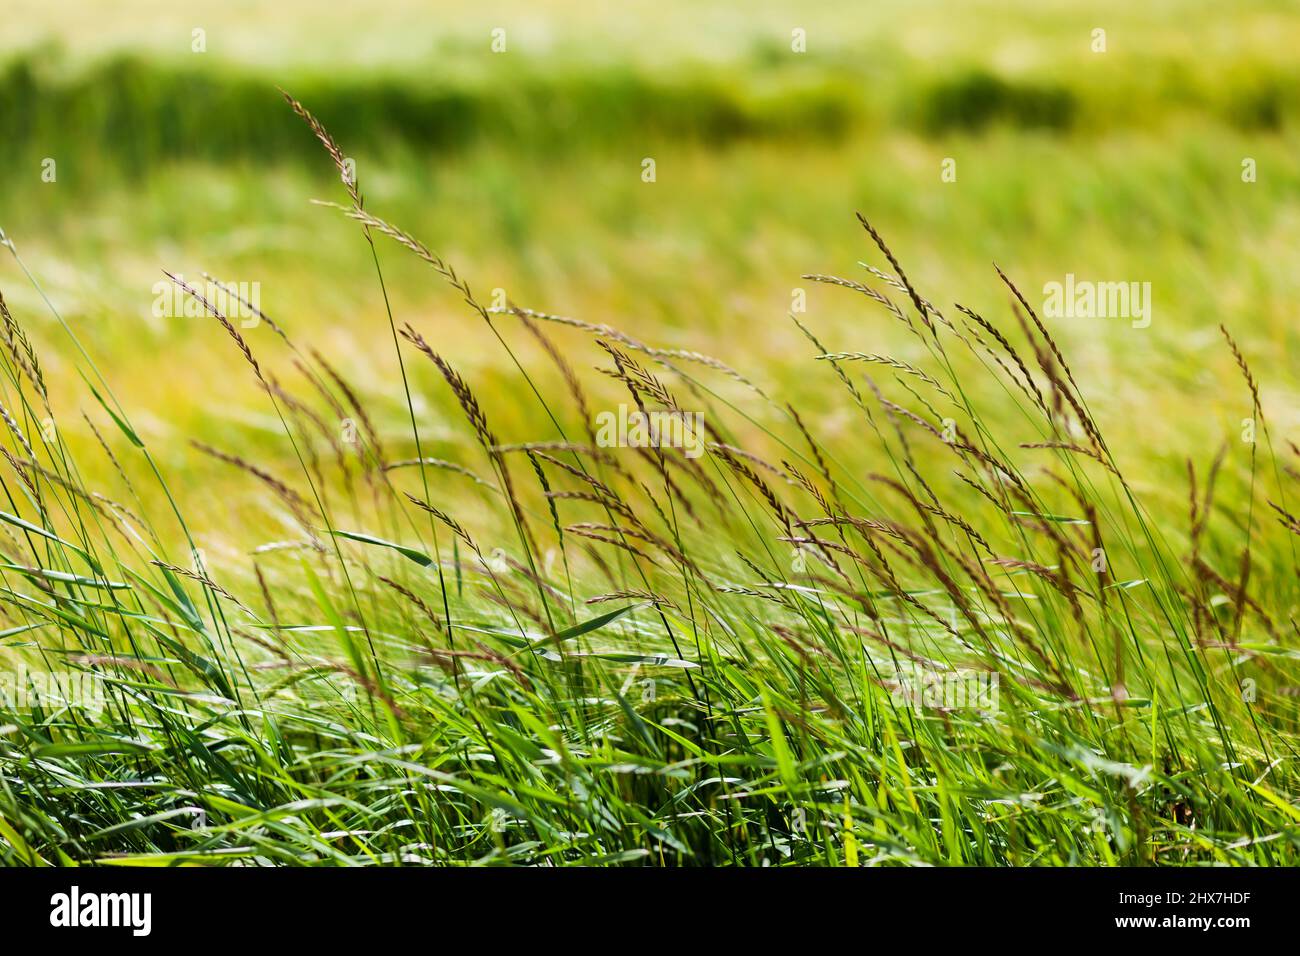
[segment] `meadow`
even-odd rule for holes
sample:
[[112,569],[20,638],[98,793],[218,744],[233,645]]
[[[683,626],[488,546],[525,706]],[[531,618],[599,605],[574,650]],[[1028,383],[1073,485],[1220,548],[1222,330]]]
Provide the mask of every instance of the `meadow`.
[[[4,470],[0,482],[0,639],[9,704],[0,715],[0,860],[25,864],[1278,865],[1296,860],[1297,587],[1293,249],[1300,237],[1295,13],[1273,4],[1101,4],[829,4],[796,19],[776,3],[739,14],[667,3],[600,15],[574,5],[387,4],[363,18],[286,3],[268,20],[239,5],[127,3],[111,24],[91,5],[21,3],[0,49]],[[1149,321],[1049,315],[1044,288],[1068,280],[1150,284]],[[672,440],[646,443],[600,429],[654,413]],[[257,287],[255,310],[203,276]]]

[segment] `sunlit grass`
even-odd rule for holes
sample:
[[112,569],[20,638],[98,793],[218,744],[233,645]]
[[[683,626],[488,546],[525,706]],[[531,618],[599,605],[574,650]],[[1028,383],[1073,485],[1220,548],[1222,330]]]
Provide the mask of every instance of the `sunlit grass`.
[[[58,26],[63,52],[31,56],[53,5],[28,5],[2,42],[32,68],[7,88],[12,147],[0,172],[0,286],[8,311],[0,354],[0,675],[77,675],[94,699],[0,705],[0,860],[14,863],[477,864],[1293,864],[1296,856],[1296,576],[1294,251],[1299,240],[1292,21],[1269,5],[1025,6],[1010,29],[1004,5],[889,4],[874,18],[831,4],[808,18],[809,59],[791,60],[784,7],[758,4],[741,21],[658,3],[597,22],[588,5],[447,10],[393,3],[359,27],[334,9],[316,10],[309,42],[295,3],[249,30],[238,5],[149,7],[149,25],[121,35],[89,15]],[[596,415],[636,403],[703,413],[709,446],[701,458],[595,442]],[[1153,324],[1040,317],[1043,284],[1065,276],[1152,283]],[[259,283],[267,320],[230,330],[201,305],[188,317],[152,314],[161,271]],[[356,160],[368,218],[360,222],[332,164],[273,89],[294,79]],[[946,674],[998,681],[997,706],[912,706],[917,680]],[[853,209],[866,211],[929,306],[919,305]],[[481,47],[502,17],[517,59],[497,63]],[[442,90],[470,112],[450,118],[421,99]],[[210,54],[188,53],[191,26],[207,25]],[[1108,60],[1087,50],[1092,27],[1108,28]],[[60,177],[41,182],[41,158],[53,155]],[[569,111],[581,136],[551,129]],[[1155,29],[1174,14],[1197,28]],[[801,129],[798,108],[824,110]]]
[[[946,864],[1283,863],[1294,859],[1294,664],[1287,643],[1296,561],[1289,530],[1264,511],[1272,501],[1288,518],[1287,486],[1243,365],[1233,387],[1259,429],[1258,443],[1229,445],[1214,464],[1193,461],[1190,511],[1147,502],[1123,474],[1143,464],[1142,448],[1111,448],[1087,411],[1092,393],[1024,302],[996,321],[923,305],[902,274],[853,270],[844,307],[896,326],[918,346],[915,362],[827,359],[814,315],[797,316],[805,344],[787,357],[847,419],[825,433],[718,358],[655,351],[630,328],[580,327],[530,312],[489,312],[440,255],[370,215],[352,211],[376,242],[396,241],[460,299],[461,326],[529,332],[548,378],[503,355],[505,386],[482,389],[447,363],[428,323],[403,324],[418,442],[373,429],[370,402],[292,330],[279,337],[297,375],[211,309],[211,329],[228,342],[220,364],[268,387],[261,399],[282,428],[275,466],[240,448],[216,451],[287,528],[235,571],[218,573],[181,523],[192,482],[164,494],[177,511],[147,507],[136,486],[167,487],[150,446],[88,356],[79,356],[96,420],[122,474],[113,495],[95,495],[61,439],[41,366],[17,323],[9,323],[4,407],[10,412],[5,605],[8,650],[32,670],[93,675],[97,706],[51,697],[12,711],[5,726],[1,845],[9,862],[491,863]],[[704,413],[708,453],[596,446],[591,412],[615,402]],[[922,676],[998,680],[996,698],[913,706]],[[426,403],[446,388],[467,423],[448,435]],[[546,425],[501,432],[495,412],[522,402]],[[414,446],[432,459],[425,467],[398,464]],[[585,340],[556,348],[559,333]]]

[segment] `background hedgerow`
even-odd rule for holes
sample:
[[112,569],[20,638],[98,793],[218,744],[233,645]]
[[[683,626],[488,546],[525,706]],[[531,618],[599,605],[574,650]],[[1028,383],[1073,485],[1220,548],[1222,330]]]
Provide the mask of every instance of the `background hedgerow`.
[[[1272,433],[1244,342],[1221,330],[1241,380],[1221,401],[1243,410],[1253,442],[1231,435],[1216,456],[1187,459],[1182,508],[1175,514],[1129,479],[1149,449],[1111,446],[1088,408],[1096,384],[1082,379],[1008,269],[989,272],[1006,301],[995,310],[932,304],[868,220],[858,217],[870,262],[851,276],[804,275],[868,321],[896,324],[913,343],[908,360],[825,340],[814,319],[790,314],[805,349],[787,360],[843,419],[832,429],[754,371],[714,356],[644,342],[634,329],[485,301],[449,260],[372,211],[354,179],[336,207],[365,239],[382,285],[381,250],[396,242],[462,302],[463,322],[485,327],[505,356],[511,388],[484,388],[443,353],[455,337],[388,314],[401,374],[388,387],[407,408],[407,430],[387,429],[335,361],[274,315],[244,330],[194,285],[176,278],[230,341],[229,364],[252,378],[288,452],[272,462],[196,440],[196,449],[249,481],[286,530],[236,566],[212,567],[185,524],[186,499],[204,493],[161,465],[112,385],[47,298],[84,380],[83,411],[98,448],[74,451],[61,438],[62,397],[50,393],[24,317],[3,309],[4,508],[0,508],[5,658],[20,665],[0,734],[0,852],[7,863],[468,864],[1281,864],[1295,861],[1295,533],[1293,448]],[[593,412],[616,407],[700,415],[704,453],[598,440]],[[496,425],[498,411],[527,403],[548,426],[521,434]],[[89,454],[106,458],[118,480],[112,495],[85,481]],[[302,105],[289,101],[344,174],[344,151]],[[136,494],[145,485],[164,490],[166,510]]]

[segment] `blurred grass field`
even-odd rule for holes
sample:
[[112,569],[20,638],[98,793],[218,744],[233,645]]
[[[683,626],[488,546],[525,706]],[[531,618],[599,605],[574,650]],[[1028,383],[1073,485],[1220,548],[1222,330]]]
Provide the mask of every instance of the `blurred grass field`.
[[[2,42],[0,220],[175,467],[207,490],[193,518],[212,551],[233,560],[271,531],[255,490],[178,438],[194,438],[279,462],[287,453],[257,389],[231,368],[224,342],[206,319],[154,318],[149,311],[161,269],[260,283],[264,311],[344,364],[386,425],[403,421],[393,354],[377,331],[383,304],[356,232],[311,198],[338,198],[339,181],[275,91],[283,85],[312,107],[356,159],[371,208],[446,254],[483,293],[501,288],[515,303],[621,327],[656,345],[726,356],[786,398],[838,420],[803,376],[784,377],[781,359],[802,342],[787,314],[802,273],[852,269],[865,250],[850,213],[862,209],[886,230],[931,293],[994,311],[1006,298],[989,280],[994,260],[1031,291],[1066,274],[1152,282],[1153,325],[1138,331],[1117,320],[1062,320],[1053,329],[1098,390],[1096,415],[1142,458],[1134,474],[1161,495],[1188,456],[1207,461],[1240,417],[1232,408],[1187,415],[1188,407],[1232,384],[1236,369],[1219,348],[1216,326],[1226,320],[1251,342],[1270,408],[1286,427],[1297,419],[1285,358],[1295,345],[1296,278],[1287,253],[1300,242],[1296,42],[1300,19],[1276,3],[1098,4],[1084,12],[1068,4],[825,4],[796,14],[780,4],[747,5],[746,11],[658,2],[594,14],[585,4],[386,4],[362,11],[286,2],[268,13],[249,4],[53,4],[20,0]],[[512,395],[512,370],[416,263],[388,253],[389,289],[399,317],[421,320],[494,397]],[[909,354],[904,336],[812,288],[806,317],[833,348]],[[528,408],[496,400],[493,415],[521,435],[537,424]],[[38,303],[5,262],[6,294],[27,313]],[[506,53],[491,52],[493,28],[506,29]],[[643,158],[655,158],[657,182],[641,181]],[[57,182],[41,181],[44,158],[57,161]],[[791,51],[793,29],[806,30],[806,53]],[[1244,159],[1254,159],[1258,181],[1242,182]],[[1106,52],[1091,50],[1096,27],[1106,29]],[[54,344],[54,328],[37,322],[36,338]],[[204,29],[205,52],[193,52],[193,29]],[[59,352],[48,348],[51,374],[60,381]],[[955,161],[956,182],[940,179],[947,158]],[[274,349],[264,327],[252,341]]]
[[[924,365],[927,343],[858,298],[800,277],[823,272],[867,281],[881,257],[852,215],[861,210],[886,236],[916,286],[948,314],[955,299],[996,320],[1022,346],[995,263],[1039,306],[1043,285],[1067,276],[1152,284],[1152,326],[1135,330],[1126,319],[1047,320],[1141,510],[1125,511],[1117,579],[1136,579],[1188,546],[1188,461],[1202,477],[1227,446],[1217,491],[1222,520],[1191,545],[1219,568],[1234,568],[1255,525],[1256,454],[1237,440],[1253,400],[1218,324],[1243,344],[1279,455],[1300,432],[1294,369],[1300,228],[1300,9],[1280,3],[929,3],[692,5],[391,2],[345,10],[294,0],[284,4],[40,3],[12,0],[0,48],[0,224],[103,372],[162,471],[181,484],[186,522],[218,581],[251,587],[251,549],[299,533],[286,509],[244,472],[195,448],[197,441],[294,477],[301,464],[263,390],[212,317],[157,317],[150,312],[162,271],[260,284],[260,307],[300,345],[322,352],[358,390],[392,458],[414,457],[407,407],[375,266],[355,222],[311,199],[347,201],[335,167],[276,90],[281,86],[313,110],[355,162],[367,208],[445,256],[484,303],[499,290],[518,306],[613,326],[652,346],[717,356],[761,387],[769,404],[723,374],[709,377],[711,407],[736,406],[735,444],[779,463],[788,452],[768,430],[788,403],[842,455],[838,465],[860,480],[886,466],[828,367],[810,373],[812,347],[789,314],[802,289],[808,307],[796,315],[831,352],[867,352]],[[377,251],[395,324],[411,323],[474,387],[503,445],[551,433],[549,420],[492,333],[418,258],[384,240]],[[87,483],[121,496],[122,485],[78,411],[102,422],[59,324],[9,256],[0,256],[0,288],[38,348],[63,439],[88,462]],[[406,359],[426,455],[470,465],[477,451],[437,370]],[[968,375],[980,362],[958,358],[958,376],[990,428],[1016,443],[1050,438],[998,378]],[[1272,525],[1253,555],[1251,586],[1284,629],[1297,601],[1291,541]],[[444,480],[435,502],[486,542],[507,533],[512,519],[480,485]],[[521,323],[503,315],[497,327],[546,394],[564,393],[565,381]],[[264,324],[242,331],[258,360],[291,390],[307,388],[282,340]],[[1244,787],[1212,842],[1219,861],[1251,854]],[[609,359],[581,329],[546,327],[583,378]],[[295,563],[272,553],[267,574],[291,607],[310,605]],[[1152,667],[1151,686],[1186,703],[1187,674]],[[945,816],[943,838],[917,852],[925,860],[967,853]],[[1294,738],[1295,708],[1285,690],[1271,712],[1280,741]],[[617,381],[591,385],[597,408],[628,400]],[[1065,634],[1070,609],[1058,598],[1044,631]],[[139,481],[143,511],[167,506],[159,487]],[[917,447],[921,465],[946,464],[948,450]],[[1135,723],[1113,701],[1126,746]],[[583,428],[572,408],[559,413],[575,435]],[[806,30],[806,52],[791,51],[794,29]],[[506,30],[506,53],[490,49],[497,27]],[[728,537],[706,542],[731,562]],[[56,181],[43,182],[44,160],[55,159]],[[738,683],[737,714],[754,703]],[[1232,626],[1219,593],[1219,629]],[[1234,712],[1236,736],[1254,725]],[[1202,770],[1220,758],[1206,743]]]

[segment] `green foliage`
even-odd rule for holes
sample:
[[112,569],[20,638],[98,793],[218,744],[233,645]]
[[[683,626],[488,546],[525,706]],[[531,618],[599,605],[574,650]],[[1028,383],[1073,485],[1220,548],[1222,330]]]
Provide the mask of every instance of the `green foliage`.
[[[358,455],[323,470],[309,402],[277,386],[265,395],[302,463],[298,492],[254,462],[227,458],[299,515],[301,539],[257,554],[255,600],[219,584],[202,558],[172,563],[167,540],[190,535],[179,515],[141,513],[88,489],[59,431],[30,428],[53,414],[22,326],[6,316],[5,399],[12,508],[0,600],[18,625],[6,631],[5,656],[31,673],[79,678],[13,702],[0,733],[0,851],[7,863],[513,864],[1274,864],[1295,862],[1295,667],[1270,589],[1296,569],[1290,530],[1253,516],[1256,495],[1285,505],[1289,478],[1249,451],[1247,513],[1195,490],[1186,540],[1155,524],[1095,425],[1058,346],[1037,322],[998,340],[987,319],[925,306],[897,267],[846,283],[903,324],[923,347],[926,368],[861,352],[829,356],[808,329],[808,369],[860,423],[850,442],[818,436],[719,360],[656,350],[611,327],[591,327],[622,400],[677,410],[679,394],[703,409],[711,444],[697,465],[678,450],[588,447],[563,404],[588,401],[570,370],[565,399],[545,398],[521,364],[519,388],[544,407],[552,428],[523,445],[494,445],[472,385],[412,334],[415,392],[443,378],[469,421],[458,464],[423,458],[394,469],[389,441],[364,426]],[[990,378],[1041,438],[1016,449],[986,415],[976,377]],[[487,319],[458,275],[416,241],[371,215],[359,218],[376,242],[388,235],[427,260],[470,306],[467,322]],[[476,465],[490,473],[482,506],[454,515],[432,504]],[[300,368],[329,404],[363,403],[318,355]],[[115,465],[164,480],[146,442],[108,439]],[[562,369],[568,362],[548,341],[555,318],[525,313],[494,318],[526,325]],[[734,426],[759,421],[779,464],[738,446]],[[1245,540],[1235,568],[1214,529],[1245,520]],[[137,430],[108,390],[99,399],[128,440]],[[866,441],[876,472],[844,467]],[[952,692],[973,676],[993,697]],[[1255,383],[1237,343],[1228,341],[1250,389]]]
[[[0,862],[20,864],[555,865],[1294,865],[1297,854],[1297,549],[1286,358],[1294,352],[1296,26],[1267,3],[1179,5],[1198,26],[1171,38],[1129,3],[1104,9],[1111,50],[1094,57],[1086,41],[1098,12],[1026,4],[1010,34],[984,5],[808,11],[809,54],[791,56],[786,7],[746,6],[744,30],[698,29],[694,8],[663,5],[677,45],[573,31],[548,55],[514,31],[510,56],[490,60],[475,13],[431,48],[424,9],[405,11],[376,60],[352,60],[356,26],[313,6],[313,40],[256,47],[214,19],[207,60],[188,55],[188,23],[156,9],[162,47],[69,56],[11,46],[0,85],[0,212],[24,256],[6,242],[0,358],[0,681]],[[275,327],[140,318],[160,266],[262,280]],[[1154,281],[1157,315],[1151,329],[1031,319],[1041,281],[1064,274]],[[704,414],[707,452],[592,446],[593,413],[637,404]],[[300,95],[358,164],[367,209],[411,231],[307,205],[310,196],[349,200],[328,155],[280,99],[272,79]],[[910,279],[844,213],[854,202],[883,223]],[[479,311],[499,286],[514,304],[571,309],[575,316]],[[300,27],[286,3],[256,31]],[[996,258],[1027,298],[1015,304],[988,261]],[[430,351],[388,341],[408,320]],[[58,184],[37,182],[44,156],[58,158]],[[794,286],[807,292],[809,311],[786,316]],[[638,177],[644,155],[660,161],[655,185]],[[803,272],[853,269],[831,286]]]

